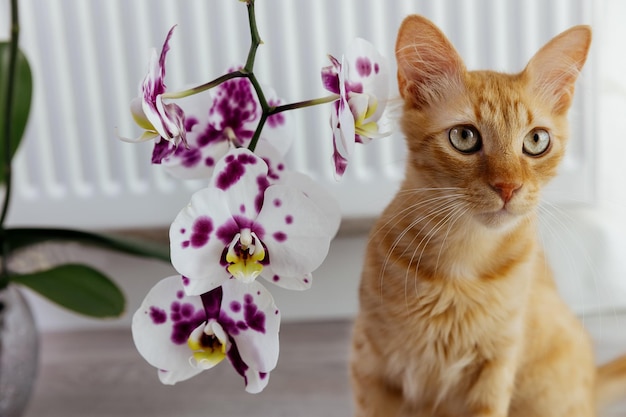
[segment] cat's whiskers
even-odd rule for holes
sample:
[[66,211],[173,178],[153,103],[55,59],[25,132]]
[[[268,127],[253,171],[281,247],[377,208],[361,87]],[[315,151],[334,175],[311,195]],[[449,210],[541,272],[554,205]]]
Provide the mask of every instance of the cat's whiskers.
[[[582,254],[583,260],[591,272],[591,276],[598,300],[605,296],[610,298],[612,294],[602,294],[599,284],[601,280],[597,265],[593,261],[585,245],[583,238],[565,223],[568,222],[575,223],[576,220],[564,210],[556,205],[547,201],[543,201],[538,207],[540,211],[548,216],[572,238],[565,242],[561,235],[555,231],[553,226],[546,219],[539,219],[546,228],[552,230],[553,236],[562,243],[562,250],[567,253],[570,265],[574,265],[576,262],[570,250],[572,243]],[[615,317],[619,316],[614,303],[610,308],[610,313]],[[583,324],[585,320],[585,316],[588,312],[583,309],[582,316]]]
[[[541,224],[551,235],[558,243],[558,247],[561,248],[567,260],[567,263],[572,273],[575,275],[574,264],[575,266],[576,261],[570,249],[571,242],[565,240],[558,232],[553,224],[544,217],[540,215],[538,217]],[[550,210],[558,211],[556,207],[545,201],[538,206],[538,211],[551,219],[562,229],[570,234],[574,237],[573,242],[578,243],[578,238],[564,222],[554,213]],[[589,264],[586,253],[583,247],[583,257],[588,265],[591,267],[596,294],[598,294],[599,290],[597,285],[595,268]],[[583,312],[581,319],[584,325],[585,319],[585,313]],[[581,300],[584,300],[584,296],[579,290],[579,295]],[[551,207],[546,207],[547,204]]]
[[[414,214],[417,210],[426,211],[425,215],[413,219],[397,236],[388,250],[383,263],[380,274],[380,288],[379,288],[381,300],[383,296],[384,280],[385,272],[392,254],[396,249],[398,245],[411,230],[418,224],[426,220],[427,222],[417,234],[421,233],[430,221],[429,218],[436,216],[448,209],[450,202],[459,198],[460,194],[449,194],[447,195],[434,197],[426,200],[421,201],[408,207],[401,212],[395,215],[384,224],[388,231],[383,237],[383,241],[391,231],[396,229],[394,226],[398,224],[407,217]],[[415,237],[406,247],[400,256],[404,255],[409,247],[413,244]],[[428,189],[428,191],[440,191],[437,189]],[[388,227],[394,219],[396,223]],[[422,189],[419,191],[424,191],[427,189]],[[402,213],[402,217],[398,218]]]
[[473,208],[470,206],[466,206],[463,210],[459,210],[453,214],[458,214],[455,219],[451,222],[449,222],[448,228],[440,246],[440,249],[438,254],[434,272],[436,273],[438,269],[440,258],[447,239],[452,228],[460,218],[462,218],[466,213]]
[[[461,196],[460,194],[447,194],[429,198],[410,205],[406,207],[391,217],[381,226],[374,230],[369,240],[373,240],[381,230],[386,229],[388,230],[381,238],[383,241],[395,227],[399,223],[406,218],[414,214],[419,209],[424,209],[425,207],[434,203],[438,203],[444,200],[449,200],[453,198],[457,198]],[[419,192],[441,192],[451,190],[459,190],[459,188],[419,188],[421,189],[416,189],[399,192],[404,194],[405,193],[416,194]],[[396,223],[391,223],[396,220]]]
[[[402,220],[413,213],[415,209],[431,202],[452,197],[460,197],[462,194],[446,194],[437,196],[422,200],[417,203],[410,205],[400,211],[390,218],[380,227],[373,233],[370,239],[377,235],[380,230],[387,229],[387,233],[382,238],[384,239],[392,230],[394,225],[391,225],[391,221],[395,220],[402,215],[398,220]],[[414,195],[423,192],[445,192],[462,190],[458,187],[435,188],[437,187],[424,188],[420,188],[398,191],[397,195],[408,194]]]
[[[421,248],[420,254],[415,264],[414,273],[414,290],[415,296],[419,296],[418,285],[419,266],[420,266],[425,251],[434,236],[438,235],[440,230],[448,223],[448,227],[440,248],[433,273],[436,273],[439,264],[442,247],[443,247],[453,225],[471,208],[461,201],[455,201],[454,205],[449,207],[449,212],[430,230],[426,234],[422,239],[413,252],[405,278],[408,282],[408,273],[411,268],[410,267],[414,262],[416,253]],[[405,300],[408,296],[406,293],[406,284],[405,286]]]
[[[413,246],[414,242],[421,236],[426,228],[430,226],[431,220],[429,219],[414,235],[414,236],[401,254],[402,257],[407,253],[408,249],[413,247],[414,249],[405,272],[405,301],[408,307],[408,293],[409,273],[414,262],[417,251],[422,248],[419,259],[415,265],[415,283],[417,280],[417,273],[424,250],[432,238],[443,226],[451,216],[452,217],[460,204],[458,199],[454,199],[451,205],[447,205],[434,212],[429,213],[428,217],[436,217],[443,214],[443,217],[432,227],[428,230],[417,245]],[[419,223],[412,224],[412,225],[403,231],[403,234],[405,234]]]
[[[384,280],[383,278],[385,274],[391,255],[396,249],[399,243],[403,240],[407,233],[413,229],[418,224],[426,220],[426,224],[420,230],[416,236],[423,231],[423,230],[430,222],[429,218],[436,216],[449,209],[449,202],[458,198],[458,195],[448,195],[427,200],[410,206],[412,210],[404,215],[399,219],[397,224],[404,219],[419,209],[429,208],[426,214],[411,221],[411,223],[400,232],[388,250],[383,263],[380,274],[380,295],[382,300]],[[415,236],[403,251],[400,256],[403,256],[416,238]],[[385,234],[385,239],[388,234]],[[433,206],[432,208],[428,206]]]

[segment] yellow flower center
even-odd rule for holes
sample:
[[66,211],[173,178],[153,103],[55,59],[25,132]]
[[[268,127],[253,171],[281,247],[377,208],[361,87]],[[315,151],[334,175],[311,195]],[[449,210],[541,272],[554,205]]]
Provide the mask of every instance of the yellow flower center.
[[213,322],[201,325],[192,332],[189,337],[187,343],[193,353],[192,356],[193,360],[197,366],[204,369],[208,369],[213,367],[223,360],[226,356],[226,336],[222,328],[218,323],[213,321]]
[[248,283],[253,281],[263,270],[263,266],[260,262],[265,259],[265,250],[254,232],[251,232],[250,229],[244,229],[237,234],[229,246],[226,256],[226,260],[230,265],[226,268],[230,274],[241,281]]
[[371,95],[360,93],[352,93],[349,99],[350,108],[355,118],[355,133],[360,136],[367,138],[375,138],[384,136],[387,134],[380,133],[378,122],[375,120],[370,120],[376,113],[378,106],[378,101],[376,97]]

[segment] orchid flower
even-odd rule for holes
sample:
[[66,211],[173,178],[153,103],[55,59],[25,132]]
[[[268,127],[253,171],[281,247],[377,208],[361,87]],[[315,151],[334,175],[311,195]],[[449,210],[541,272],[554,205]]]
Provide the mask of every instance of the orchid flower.
[[189,278],[185,290],[187,294],[196,295],[208,292],[234,277],[243,282],[252,282],[259,276],[282,287],[290,289],[305,289],[311,286],[311,272],[321,264],[328,252],[330,241],[335,232],[329,222],[327,214],[301,190],[293,186],[280,183],[272,184],[268,167],[263,159],[244,148],[230,150],[217,166],[208,187],[197,192],[192,196],[190,204],[178,214],[170,228],[170,247],[172,264],[179,273]]
[[184,276],[171,276],[159,282],[150,291],[133,317],[132,324],[133,339],[140,354],[153,366],[159,369],[159,379],[165,384],[173,384],[190,378],[217,365],[227,357],[235,369],[245,380],[246,392],[255,393],[262,391],[269,381],[269,372],[275,368],[278,359],[280,314],[269,292],[258,281],[246,284],[234,279],[229,280],[206,294],[190,296],[185,294],[183,287]]
[[268,180],[270,184],[281,184],[289,186],[299,190],[321,209],[326,219],[326,224],[331,238],[334,237],[339,228],[341,220],[341,212],[337,199],[327,191],[328,190],[306,174],[288,169],[283,157],[275,148],[265,141],[260,141],[255,152],[268,165]]
[[[216,164],[231,148],[248,146],[261,117],[261,106],[249,80],[245,78],[237,78],[222,83],[213,90],[187,98],[182,103],[186,116],[187,147],[177,147],[167,142],[156,143],[153,152],[152,163],[161,164],[170,175],[182,179],[207,179],[211,177]],[[280,113],[269,117],[260,139],[261,142],[269,142],[284,156],[292,142],[288,115]],[[282,100],[278,98],[274,90],[266,86],[262,86],[268,103],[273,106],[281,105]]]
[[140,86],[139,96],[131,101],[131,113],[135,121],[144,131],[140,137],[135,139],[120,138],[128,142],[141,142],[153,139],[159,144],[162,138],[176,146],[181,142],[186,143],[185,134],[185,115],[181,107],[174,103],[164,104],[162,95],[167,91],[164,83],[166,54],[169,50],[169,41],[173,33],[175,26],[169,30],[164,43],[160,55],[157,55],[156,49],[152,49],[148,72]]
[[333,103],[333,110],[331,114],[331,126],[333,130],[333,159],[336,177],[340,177],[344,174],[349,158],[353,151],[355,143],[368,143],[371,139],[386,136],[391,132],[380,132],[379,122],[384,111],[388,95],[388,72],[386,60],[382,57],[370,43],[358,37],[340,61],[333,56],[329,56],[332,65],[322,68],[322,80],[325,88],[331,92],[339,95],[339,99]]

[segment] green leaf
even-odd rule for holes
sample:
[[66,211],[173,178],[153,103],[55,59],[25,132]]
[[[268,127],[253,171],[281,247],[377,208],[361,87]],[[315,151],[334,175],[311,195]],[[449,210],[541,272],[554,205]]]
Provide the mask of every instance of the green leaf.
[[43,271],[21,275],[10,275],[10,281],[24,285],[39,293],[50,300],[72,311],[95,318],[118,317],[124,312],[125,304],[124,295],[114,282],[100,272],[86,265],[78,264],[65,264]]
[[152,258],[168,262],[170,262],[169,249],[168,245],[109,235],[69,229],[43,228],[11,228],[5,230],[5,243],[9,254],[14,251],[31,245],[48,241],[71,241],[115,251],[131,255]]
[[[24,54],[18,50],[17,56],[15,86],[13,92],[11,123],[11,130],[9,138],[11,146],[11,157],[13,156],[19,145],[25,129],[29,114],[31,104],[32,92],[32,76],[29,64]],[[10,50],[8,42],[0,42],[0,154],[0,183],[4,183],[4,169],[1,168],[5,163],[5,139],[6,95],[7,93],[10,58],[9,60]]]

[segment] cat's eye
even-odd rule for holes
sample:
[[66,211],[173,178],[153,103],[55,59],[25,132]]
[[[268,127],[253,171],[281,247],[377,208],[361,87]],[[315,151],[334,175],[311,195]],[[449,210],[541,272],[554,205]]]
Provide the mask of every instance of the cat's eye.
[[448,133],[450,143],[455,149],[463,153],[473,153],[481,149],[482,143],[478,130],[472,126],[454,126]]
[[523,152],[531,156],[538,156],[546,152],[550,145],[550,135],[546,130],[542,129],[534,129],[529,133],[525,136],[523,143]]

